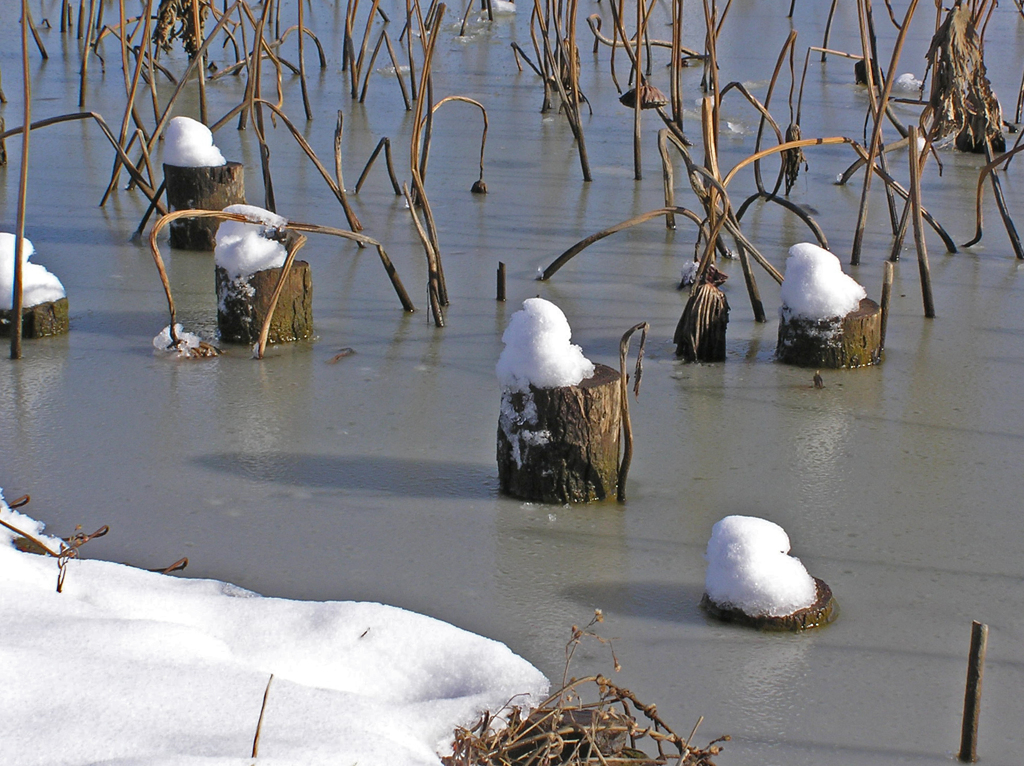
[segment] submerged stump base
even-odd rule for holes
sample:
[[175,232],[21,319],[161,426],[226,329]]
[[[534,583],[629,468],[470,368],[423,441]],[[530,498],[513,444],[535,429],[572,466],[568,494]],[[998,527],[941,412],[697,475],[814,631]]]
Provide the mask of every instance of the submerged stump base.
[[725,294],[714,285],[705,282],[697,288],[688,300],[674,333],[673,341],[676,345],[676,355],[688,362],[717,362],[726,360],[726,333],[729,316],[729,306]]
[[782,362],[798,366],[833,369],[858,367],[878,364],[882,362],[881,308],[872,300],[866,298],[861,300],[859,307],[845,316],[820,320],[813,320],[800,317],[788,317],[784,307],[780,320],[776,356]]
[[[219,211],[230,205],[245,203],[244,179],[244,165],[236,162],[229,162],[222,166],[204,167],[180,167],[165,164],[163,167],[168,201],[172,211],[190,209],[214,210]],[[170,247],[178,249],[214,251],[215,247],[215,237],[221,221],[216,218],[182,218],[170,222]]]
[[528,501],[560,504],[589,502],[615,496],[617,491],[621,408],[619,371],[598,363],[593,376],[574,386],[546,389],[530,386],[529,391],[503,391],[497,438],[497,458],[500,490],[504,493]]
[[[22,313],[22,338],[39,338],[63,334],[69,331],[68,299],[64,296],[56,301],[40,303],[34,306],[23,308]],[[11,337],[14,320],[13,310],[0,310],[0,337]]]
[[740,609],[727,604],[723,605],[717,604],[705,593],[700,604],[701,608],[710,616],[724,622],[733,622],[766,631],[790,631],[795,632],[824,626],[834,621],[838,616],[838,606],[830,588],[824,581],[814,577],[817,597],[813,604],[788,615],[779,616],[759,615],[750,615]]
[[[268,313],[270,301],[281,274],[281,267],[256,272],[247,278],[232,279],[224,269],[216,266],[216,285],[218,301],[218,331],[223,341],[250,345],[258,341],[263,323]],[[269,343],[292,342],[310,337],[313,332],[312,307],[312,281],[308,262],[295,260],[292,264],[272,318],[268,338]]]

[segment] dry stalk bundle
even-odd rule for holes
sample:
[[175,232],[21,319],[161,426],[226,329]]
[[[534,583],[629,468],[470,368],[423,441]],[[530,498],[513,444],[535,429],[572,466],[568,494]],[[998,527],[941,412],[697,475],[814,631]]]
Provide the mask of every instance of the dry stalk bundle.
[[195,57],[202,43],[203,37],[203,24],[209,11],[209,0],[161,0],[157,13],[157,20],[152,39],[154,45],[167,52],[171,51],[173,41],[179,38],[190,59]]
[[[495,717],[486,713],[474,726],[456,731],[452,755],[441,759],[444,766],[525,766],[633,764],[639,766],[674,764],[681,766],[714,766],[712,758],[722,750],[718,743],[729,738],[716,740],[703,749],[691,745],[662,721],[653,705],[644,704],[632,692],[601,675],[572,680],[527,716],[517,707],[510,707]],[[596,694],[596,701],[586,702],[581,696],[586,690]]]
[[933,142],[950,135],[955,135],[957,148],[967,151],[982,151],[988,142],[995,152],[1005,151],[1005,140],[1001,131],[1002,122],[1001,107],[991,88],[983,58],[982,38],[976,27],[976,21],[968,7],[958,1],[950,10],[932,40],[927,56],[932,75],[930,96],[922,123],[927,115],[932,119],[927,138]]

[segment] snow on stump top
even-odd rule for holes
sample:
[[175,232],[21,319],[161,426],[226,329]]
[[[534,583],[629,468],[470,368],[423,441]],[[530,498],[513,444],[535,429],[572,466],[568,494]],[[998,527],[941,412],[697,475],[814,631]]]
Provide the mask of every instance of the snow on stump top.
[[788,535],[779,525],[761,518],[734,515],[725,517],[714,525],[705,555],[708,563],[702,607],[711,616],[722,621],[735,622],[766,630],[797,631],[829,624],[838,616],[838,608],[827,584],[809,574],[799,559],[789,555],[790,543]]
[[[29,262],[35,248],[28,239],[23,238],[20,253],[22,268],[22,338],[36,338],[66,333],[69,328],[68,303],[63,285],[57,277],[41,265]],[[13,302],[15,234],[0,231],[0,336],[9,337],[13,327]]]
[[881,310],[877,303],[867,298],[864,288],[843,272],[838,258],[826,250],[810,243],[800,243],[790,248],[785,275],[780,291],[782,303],[776,354],[779,360],[792,365],[830,369],[853,368],[880,363],[882,358]]
[[559,504],[588,502],[616,495],[621,411],[618,371],[604,365],[596,365],[585,357],[580,347],[571,343],[571,328],[560,308],[540,297],[525,300],[523,308],[512,316],[501,340],[506,344],[495,369],[503,390],[497,437],[497,456],[500,491],[525,500]]
[[[227,162],[218,148],[214,145],[212,133],[204,124],[180,115],[170,121],[164,135],[164,173],[168,200],[172,211],[190,209],[220,210],[230,205],[245,202],[243,165],[236,162]],[[215,218],[182,218],[169,223],[171,248],[212,251],[215,245],[215,237],[220,221]]]

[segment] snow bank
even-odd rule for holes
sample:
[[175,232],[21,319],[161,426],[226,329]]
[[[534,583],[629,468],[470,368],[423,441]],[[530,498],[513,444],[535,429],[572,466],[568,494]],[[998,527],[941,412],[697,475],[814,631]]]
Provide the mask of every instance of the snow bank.
[[212,132],[202,123],[184,116],[179,116],[171,119],[164,133],[164,163],[176,167],[209,167],[226,165],[226,160],[214,143]]
[[505,346],[496,365],[496,375],[505,389],[528,391],[531,384],[538,388],[553,388],[575,385],[594,374],[594,364],[585,357],[580,347],[571,343],[571,329],[565,315],[555,304],[540,298],[532,298],[524,301],[522,309],[513,314],[502,337]]
[[790,543],[787,533],[779,526],[762,518],[734,515],[723,518],[714,525],[705,555],[708,564],[704,592],[719,607],[732,606],[751,616],[785,616],[812,605],[816,599],[816,584],[798,559],[788,555]]
[[[548,685],[541,673],[501,644],[431,618],[380,604],[348,602],[306,602],[266,598],[223,582],[160,575],[109,562],[76,559],[69,563],[63,594],[56,593],[57,565],[55,559],[18,552],[11,543],[13,535],[0,527],[0,663],[5,681],[0,688],[0,748],[4,763],[229,766],[250,766],[253,740],[268,679],[273,673],[259,745],[259,763],[271,766],[379,764],[398,766],[439,766],[438,751],[448,751],[455,726],[472,724],[480,710],[498,710],[513,697],[522,707],[539,702]],[[0,518],[36,536],[43,525],[8,508],[0,493]]]
[[243,214],[259,220],[262,224],[253,224],[227,220],[222,220],[216,233],[215,264],[226,270],[232,279],[246,279],[256,271],[282,267],[288,254],[283,243],[267,237],[277,229],[287,224],[287,219],[259,207],[241,204],[224,207],[224,212]]
[[[26,308],[61,299],[66,295],[63,285],[58,278],[41,265],[28,262],[35,250],[30,241],[23,237],[21,250],[22,272],[22,307]],[[0,231],[0,309],[10,311],[13,307],[14,265],[15,234]]]
[[786,262],[785,276],[780,291],[783,312],[789,316],[820,320],[844,316],[857,308],[861,300],[867,296],[864,288],[843,272],[838,258],[828,251],[816,245],[808,243],[800,243],[791,247]]

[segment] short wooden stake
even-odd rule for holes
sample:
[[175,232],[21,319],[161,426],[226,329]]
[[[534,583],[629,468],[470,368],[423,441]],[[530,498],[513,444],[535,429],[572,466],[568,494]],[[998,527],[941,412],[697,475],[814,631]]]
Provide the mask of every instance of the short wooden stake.
[[506,301],[506,264],[503,262],[499,262],[497,272],[497,286],[496,299],[499,301]]
[[987,646],[988,626],[974,620],[972,624],[972,634],[966,686],[960,749],[958,756],[959,760],[966,763],[977,762],[977,744],[983,671]]
[[884,273],[880,306],[881,310],[880,347],[884,349],[886,336],[888,318],[891,299],[891,294],[894,272],[894,267],[891,261],[884,262]]
[[[222,166],[204,167],[181,167],[163,164],[168,203],[172,211],[187,209],[222,210],[229,205],[245,203],[244,178],[244,166],[236,162],[229,162]],[[214,218],[192,218],[184,217],[169,223],[171,248],[211,251],[215,249],[215,236],[221,220]]]

